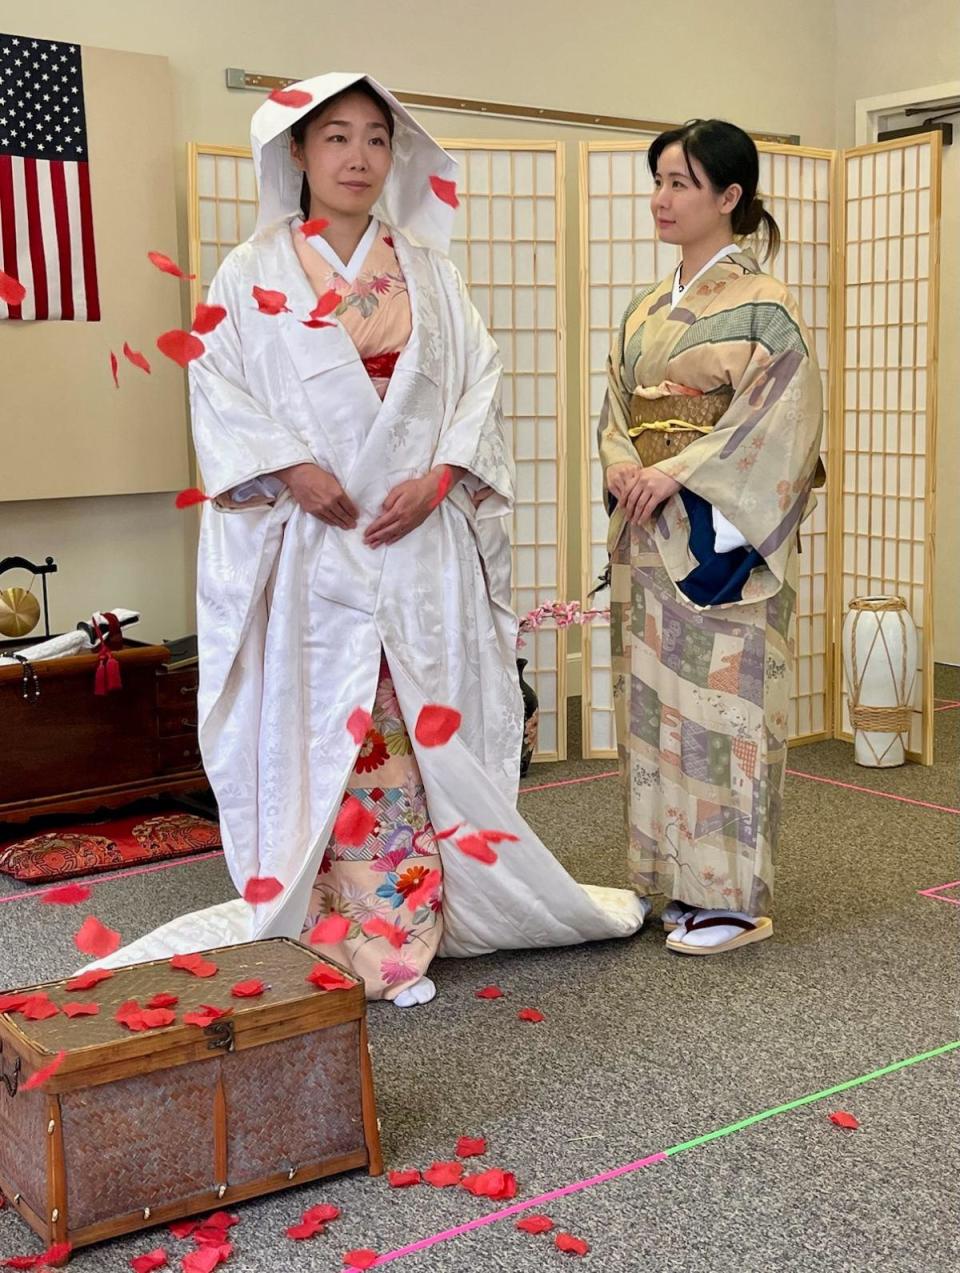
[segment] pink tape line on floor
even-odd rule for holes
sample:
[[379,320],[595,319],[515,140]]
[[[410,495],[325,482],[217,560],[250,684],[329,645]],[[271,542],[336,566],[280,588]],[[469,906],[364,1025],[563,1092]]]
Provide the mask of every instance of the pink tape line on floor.
[[815,782],[861,793],[930,810],[960,815],[960,808],[940,805],[890,793],[879,791],[871,788],[794,770],[788,768],[787,773],[792,776],[804,778]]
[[402,1257],[425,1250],[437,1244],[527,1211],[541,1207],[560,1198],[638,1171],[649,1166],[667,1161],[667,1155],[661,1152],[543,1194],[481,1217],[379,1256],[374,1267],[379,1267]]
[[928,897],[945,902],[956,906],[960,906],[960,899],[942,896],[943,891],[947,889],[960,887],[960,880],[923,890],[918,890],[918,895]]
[[[66,882],[79,883],[93,887],[116,880],[192,864],[222,856],[222,849],[218,849],[206,853],[151,865],[131,868],[113,873],[78,878]],[[53,881],[42,886],[0,897],[0,903],[22,900],[33,897],[39,897],[54,888],[63,886],[64,881]]]

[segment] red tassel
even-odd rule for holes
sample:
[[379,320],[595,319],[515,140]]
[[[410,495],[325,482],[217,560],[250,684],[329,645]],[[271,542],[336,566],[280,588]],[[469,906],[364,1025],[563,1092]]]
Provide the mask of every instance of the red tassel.
[[119,662],[115,656],[111,654],[107,659],[106,670],[106,680],[108,692],[122,689],[121,669]]
[[104,650],[99,658],[95,674],[95,679],[94,692],[96,696],[104,696],[107,692],[106,659],[106,654]]

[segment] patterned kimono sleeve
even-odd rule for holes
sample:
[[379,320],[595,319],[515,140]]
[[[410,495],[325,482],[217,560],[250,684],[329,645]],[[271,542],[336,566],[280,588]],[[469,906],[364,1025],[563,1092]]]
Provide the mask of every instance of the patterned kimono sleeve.
[[604,473],[612,464],[623,463],[639,464],[637,454],[629,434],[630,418],[629,393],[623,382],[623,363],[625,316],[607,360],[607,389],[601,410],[598,428],[599,453]]
[[189,377],[191,412],[195,447],[207,493],[213,497],[215,507],[228,511],[257,508],[273,502],[283,487],[281,480],[266,475],[295,464],[316,462],[307,445],[292,430],[275,420],[250,392],[243,370],[243,349],[235,315],[241,311],[240,286],[235,282],[230,260],[221,267],[210,288],[208,303],[225,307],[227,314],[213,332],[203,337],[207,352],[190,364]]

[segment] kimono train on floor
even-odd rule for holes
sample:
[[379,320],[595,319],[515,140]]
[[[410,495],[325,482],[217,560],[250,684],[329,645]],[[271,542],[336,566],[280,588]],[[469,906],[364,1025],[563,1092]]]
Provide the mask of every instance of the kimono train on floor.
[[[218,801],[226,859],[237,891],[252,877],[274,877],[284,888],[274,901],[252,906],[240,899],[175,919],[101,962],[113,966],[252,938],[302,935],[330,907],[344,912],[354,928],[335,952],[356,966],[373,996],[392,996],[422,974],[433,952],[460,957],[499,949],[558,945],[630,935],[642,924],[643,908],[629,890],[587,888],[570,877],[516,812],[522,716],[515,657],[517,622],[511,608],[507,519],[513,500],[512,467],[498,401],[501,361],[447,254],[454,209],[434,192],[455,177],[456,165],[388,93],[372,83],[394,113],[393,164],[369,230],[351,263],[332,259],[322,240],[303,240],[299,205],[302,175],[289,157],[290,126],[300,115],[364,77],[330,74],[297,84],[311,102],[296,110],[268,100],[254,115],[252,140],[261,198],[256,233],[224,260],[207,298],[227,311],[190,371],[194,437],[206,491],[198,564],[199,734],[205,767]],[[391,489],[444,463],[468,473],[423,524],[387,547],[369,548],[362,537]],[[345,532],[303,512],[273,472],[298,463],[314,463],[335,476],[359,510],[358,528]],[[377,814],[378,829],[357,854],[330,839],[347,789]],[[421,710],[435,702],[460,711],[462,726],[446,746],[424,747],[412,735]],[[432,828],[507,831],[493,867],[473,860]],[[403,926],[402,947],[363,934],[359,925],[374,914]],[[443,881],[412,913],[405,899],[441,861]],[[304,322],[323,292],[339,290],[342,304],[319,325]],[[373,732],[359,745],[346,726],[357,707],[374,713]],[[253,300],[255,287],[284,293],[285,309],[267,314]],[[493,493],[476,509],[470,495],[482,485]]]
[[[713,263],[676,302],[672,276],[635,299],[624,318],[609,361],[609,388],[599,431],[602,465],[638,461],[633,439],[643,427],[662,428],[665,415],[688,421],[691,394],[725,393],[730,403],[717,424],[677,455],[656,464],[682,485],[648,526],[630,526],[617,508],[610,524],[614,694],[628,826],[630,879],[640,895],[660,893],[694,907],[768,914],[785,776],[799,525],[811,509],[821,434],[821,383],[812,344],[792,297],[747,254],[732,251]],[[644,426],[643,403],[671,406],[647,413],[660,423]]]

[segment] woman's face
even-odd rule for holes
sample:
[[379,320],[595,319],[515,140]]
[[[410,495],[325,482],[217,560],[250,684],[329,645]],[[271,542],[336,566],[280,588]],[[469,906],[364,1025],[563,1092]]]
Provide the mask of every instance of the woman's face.
[[308,125],[302,147],[291,140],[291,154],[298,168],[306,173],[311,195],[311,216],[352,215],[368,214],[381,195],[392,161],[389,131],[381,109],[363,93],[348,93],[331,104]]
[[700,184],[695,184],[681,143],[673,143],[665,148],[659,157],[654,189],[650,203],[658,235],[662,242],[683,246],[715,237],[725,226],[729,232],[729,218],[742,193],[740,185],[732,185],[720,195],[714,190],[706,173],[697,160],[691,157],[692,173]]

